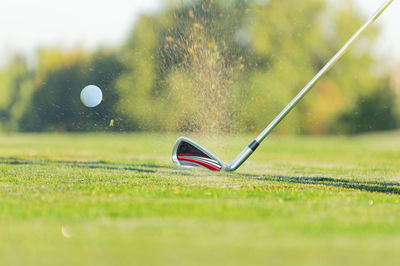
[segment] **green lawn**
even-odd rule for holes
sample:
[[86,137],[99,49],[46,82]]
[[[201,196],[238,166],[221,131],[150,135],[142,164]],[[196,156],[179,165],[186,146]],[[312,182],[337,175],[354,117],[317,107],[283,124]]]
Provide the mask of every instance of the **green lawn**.
[[[308,137],[274,138],[267,140],[237,173],[217,174],[199,170],[176,168],[171,162],[170,154],[177,136],[148,134],[40,135],[0,135],[0,265],[400,265],[400,132],[351,137]],[[197,141],[225,160],[230,162],[254,136],[210,138],[191,136]]]

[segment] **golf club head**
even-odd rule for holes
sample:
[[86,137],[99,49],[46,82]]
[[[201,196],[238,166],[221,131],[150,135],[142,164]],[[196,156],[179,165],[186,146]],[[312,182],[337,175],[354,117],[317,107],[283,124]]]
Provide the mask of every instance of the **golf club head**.
[[226,170],[226,165],[219,159],[217,157],[195,142],[189,139],[184,137],[180,137],[177,141],[173,149],[172,158],[174,163],[180,166],[187,167],[194,167],[205,168],[209,170],[216,171],[220,172]]

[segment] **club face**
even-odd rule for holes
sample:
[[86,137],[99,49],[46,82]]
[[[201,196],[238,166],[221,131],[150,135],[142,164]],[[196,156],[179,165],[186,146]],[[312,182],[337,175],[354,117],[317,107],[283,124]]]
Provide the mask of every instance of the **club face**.
[[225,170],[225,164],[214,155],[205,149],[195,142],[185,137],[180,137],[177,141],[174,147],[172,157],[174,163],[180,166],[187,167],[192,167],[205,168],[212,171],[217,171],[217,172]]

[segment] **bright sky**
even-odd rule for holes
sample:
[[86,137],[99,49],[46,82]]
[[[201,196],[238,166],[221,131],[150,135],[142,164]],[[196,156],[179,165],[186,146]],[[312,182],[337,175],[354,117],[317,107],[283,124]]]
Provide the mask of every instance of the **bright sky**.
[[94,48],[99,45],[115,45],[121,43],[133,25],[139,14],[143,12],[151,12],[157,10],[160,6],[161,0],[39,0],[0,0],[0,65],[2,65],[10,56],[16,52],[26,54],[31,54],[36,50],[38,46],[47,46],[60,45],[64,47],[72,47],[79,45],[89,49]]
[[[382,26],[382,33],[379,37],[377,48],[378,53],[385,57],[385,58],[389,64],[400,61],[400,0],[394,0],[391,6],[381,16],[377,22]],[[369,18],[375,11],[384,1],[382,0],[356,0],[364,14],[366,14]]]
[[[121,43],[140,13],[156,11],[161,6],[162,0],[61,0],[0,0],[0,66],[4,64],[13,53],[17,52],[29,55],[33,53],[38,46],[47,46],[60,45],[64,47],[72,47],[76,45],[80,45],[88,49],[94,48],[99,45],[114,45]],[[395,0],[392,6],[379,20],[384,29],[378,45],[377,51],[391,61],[395,55],[400,62],[400,0]],[[356,0],[363,12],[369,16],[376,10],[383,0]]]

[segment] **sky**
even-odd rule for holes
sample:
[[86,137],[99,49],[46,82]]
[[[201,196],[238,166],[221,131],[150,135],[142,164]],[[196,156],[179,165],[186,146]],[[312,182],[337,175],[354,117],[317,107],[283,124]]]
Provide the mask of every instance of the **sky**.
[[[32,55],[38,46],[59,46],[69,48],[79,45],[87,49],[93,49],[100,45],[113,46],[121,43],[140,14],[144,12],[149,13],[154,12],[161,8],[162,0],[56,0],[0,0],[0,66],[4,65],[14,53],[21,53],[25,55]],[[400,61],[400,1],[396,0],[383,16],[377,22],[382,25],[383,31],[381,35],[375,52],[389,61]],[[369,16],[380,6],[383,0],[355,0],[363,13]]]
[[[382,31],[377,42],[377,48],[376,52],[380,55],[384,57],[389,64],[397,64],[400,60],[400,0],[395,0],[392,4],[378,20],[377,23],[382,27]],[[360,8],[363,13],[369,17],[373,14],[378,7],[383,3],[383,0],[356,0],[356,2]]]
[[88,49],[93,49],[100,45],[111,46],[121,43],[132,27],[139,14],[146,12],[153,12],[160,8],[161,0],[33,0],[0,0],[0,65],[8,60],[10,56],[16,52],[27,55],[34,53],[38,46],[59,46],[69,48],[79,45]]

